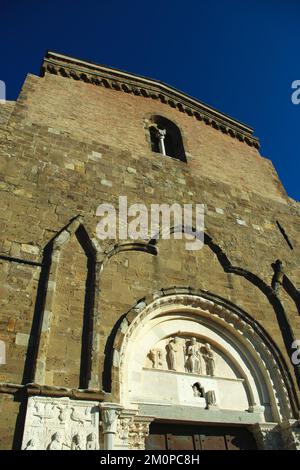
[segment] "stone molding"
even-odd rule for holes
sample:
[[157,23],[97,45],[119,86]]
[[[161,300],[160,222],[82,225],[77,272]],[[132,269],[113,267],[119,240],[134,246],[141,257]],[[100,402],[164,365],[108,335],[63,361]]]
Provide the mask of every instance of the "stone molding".
[[158,100],[165,104],[201,121],[226,134],[258,149],[260,147],[259,140],[253,136],[253,129],[206,105],[184,93],[181,92],[159,81],[143,77],[130,73],[80,60],[64,55],[49,51],[45,57],[41,69],[41,77],[48,73],[84,82],[103,87],[153,99]]

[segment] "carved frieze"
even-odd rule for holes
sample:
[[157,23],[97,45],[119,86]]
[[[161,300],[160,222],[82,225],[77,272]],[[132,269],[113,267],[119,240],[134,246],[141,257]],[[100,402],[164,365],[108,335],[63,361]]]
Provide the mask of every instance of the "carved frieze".
[[195,337],[187,338],[177,336],[169,338],[152,347],[147,355],[145,367],[150,367],[154,369],[160,369],[172,371],[183,372],[200,375],[214,376],[216,367],[215,354],[210,344],[206,342],[204,343],[199,342]]
[[22,448],[24,450],[97,450],[99,447],[99,410],[97,406],[89,402],[73,400],[66,398],[38,397],[29,397],[26,415]]

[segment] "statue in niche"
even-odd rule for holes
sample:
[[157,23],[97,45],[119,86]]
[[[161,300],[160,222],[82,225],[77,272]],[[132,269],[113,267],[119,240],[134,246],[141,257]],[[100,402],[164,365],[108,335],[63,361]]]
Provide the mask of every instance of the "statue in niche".
[[91,432],[87,437],[86,451],[87,450],[97,450],[98,447],[97,446],[96,436],[94,432]]
[[205,393],[206,403],[206,407],[208,410],[211,406],[215,406],[216,404],[216,395],[214,390],[210,390]]
[[202,374],[201,357],[200,350],[200,346],[197,342],[196,338],[192,337],[190,341],[186,343],[186,353],[187,357],[185,365],[186,369],[186,371],[191,373],[198,374]]
[[83,450],[82,444],[81,442],[81,438],[79,434],[78,433],[74,435],[72,441],[71,450]]
[[205,392],[204,387],[199,383],[201,382],[195,382],[197,383],[193,384],[192,388],[194,396],[195,397],[200,397],[205,398]]
[[149,358],[152,363],[152,367],[155,369],[157,369],[161,368],[163,364],[162,357],[162,353],[161,349],[151,349],[148,355]]
[[48,450],[64,450],[64,447],[66,447],[70,448],[70,446],[66,443],[63,441],[63,437],[61,433],[58,431],[51,436],[51,442],[48,444],[47,449]]
[[170,370],[172,370],[176,371],[178,366],[177,363],[177,356],[179,349],[179,339],[180,338],[176,337],[171,339],[170,340],[166,347],[167,348],[167,352],[168,366]]
[[204,359],[206,366],[206,374],[210,376],[214,376],[215,369],[215,365],[214,354],[209,343],[207,343],[203,346],[202,351],[203,359]]

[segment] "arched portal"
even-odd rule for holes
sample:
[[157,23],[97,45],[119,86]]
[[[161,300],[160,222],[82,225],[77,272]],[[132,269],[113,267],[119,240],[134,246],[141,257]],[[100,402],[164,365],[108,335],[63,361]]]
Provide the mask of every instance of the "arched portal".
[[188,289],[173,289],[173,293],[157,297],[149,302],[140,302],[124,319],[115,338],[112,372],[112,394],[117,402],[126,409],[137,409],[140,415],[153,416],[156,421],[165,422],[197,424],[242,425],[248,428],[257,425],[276,425],[292,419],[293,414],[282,360],[259,325],[237,308],[219,299],[213,300],[204,294],[189,293]]

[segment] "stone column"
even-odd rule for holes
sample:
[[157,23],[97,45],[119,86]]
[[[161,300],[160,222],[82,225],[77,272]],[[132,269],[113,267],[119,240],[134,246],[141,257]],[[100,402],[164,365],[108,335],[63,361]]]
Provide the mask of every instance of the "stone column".
[[103,403],[100,405],[101,411],[102,425],[102,429],[104,436],[104,450],[113,450],[115,446],[115,436],[117,432],[118,420],[122,407],[118,404],[112,403]]
[[161,154],[166,155],[165,145],[164,142],[166,134],[166,130],[157,129],[157,134],[156,134],[159,141],[159,149]]

